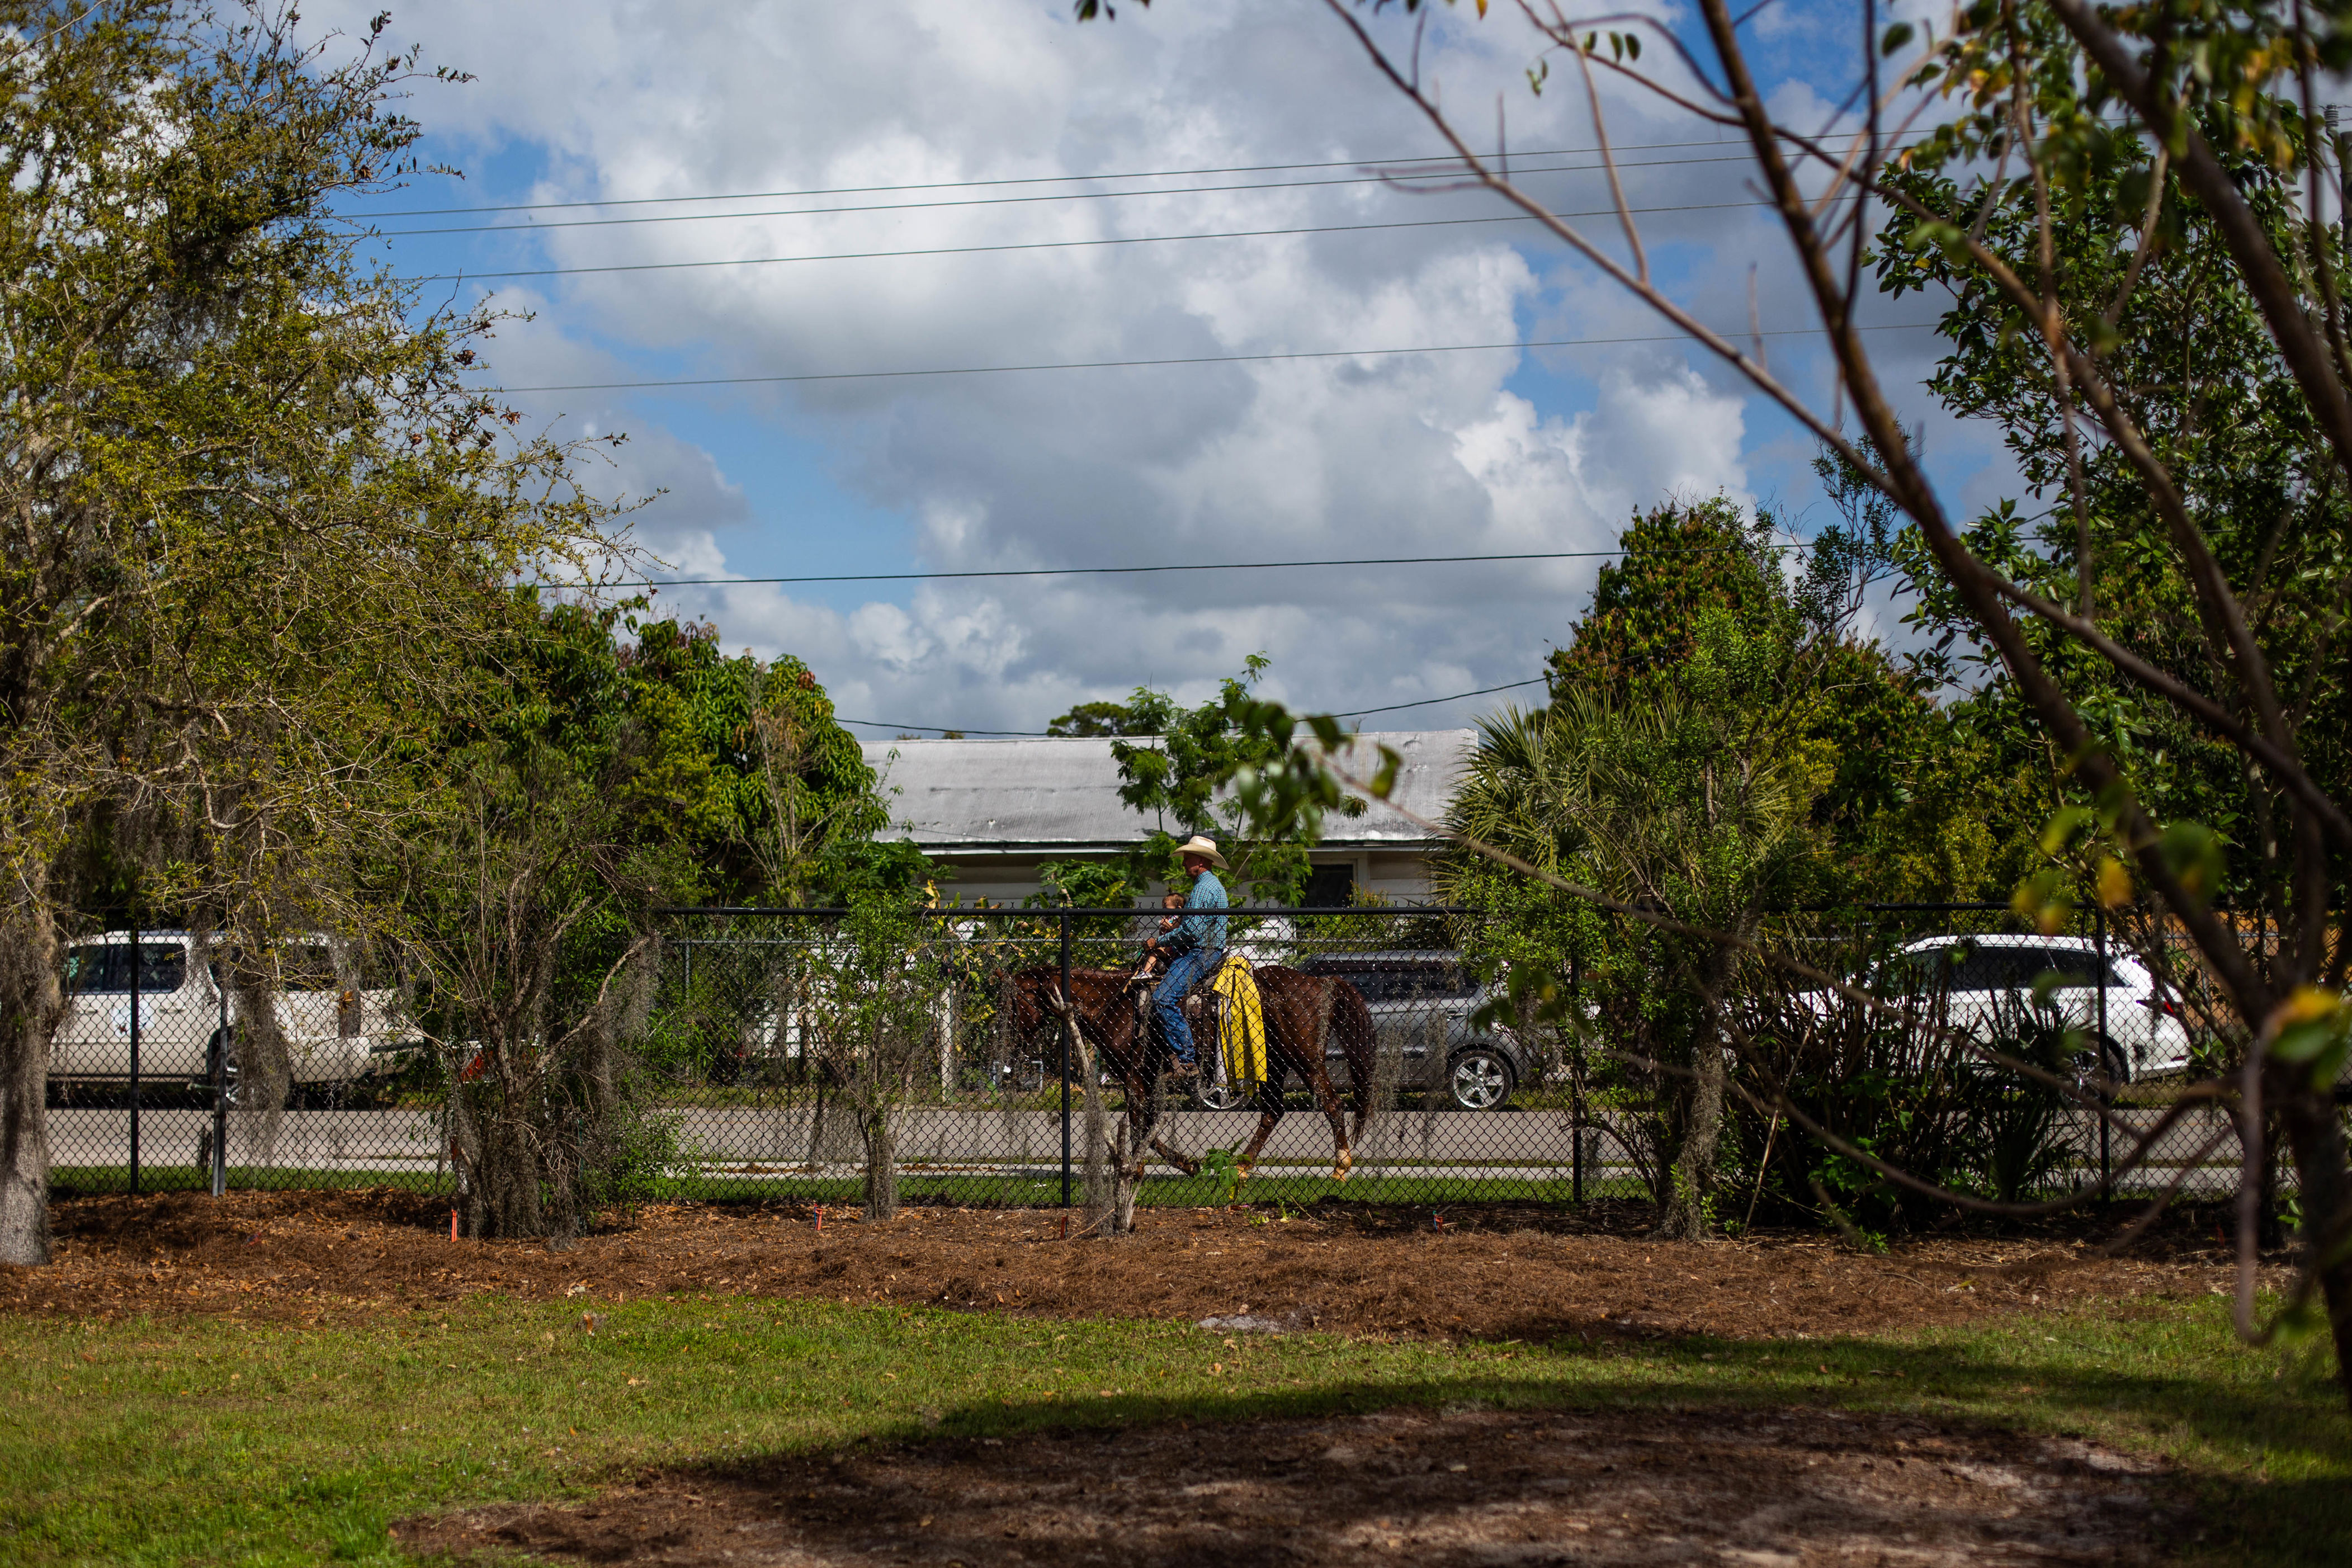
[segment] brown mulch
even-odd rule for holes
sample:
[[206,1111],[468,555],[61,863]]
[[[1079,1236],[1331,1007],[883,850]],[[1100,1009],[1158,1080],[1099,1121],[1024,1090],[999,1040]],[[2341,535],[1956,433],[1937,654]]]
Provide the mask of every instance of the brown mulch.
[[669,1567],[913,1563],[950,1565],[1130,1563],[1144,1568],[1244,1563],[1685,1563],[1949,1565],[2149,1563],[2189,1526],[2153,1465],[2088,1443],[1961,1429],[1916,1419],[1820,1410],[1558,1411],[1537,1415],[1467,1410],[1049,1433],[767,1459],[742,1466],[646,1471],[584,1503],[497,1505],[396,1524],[393,1535],[408,1551],[509,1560],[508,1552]]
[[887,1225],[829,1211],[821,1232],[806,1206],[665,1206],[556,1249],[543,1243],[451,1240],[446,1208],[399,1193],[306,1192],[67,1199],[54,1205],[55,1263],[43,1268],[0,1267],[0,1311],[78,1316],[230,1314],[266,1320],[344,1321],[488,1293],[534,1300],[585,1293],[604,1301],[693,1293],[877,1301],[1041,1316],[1185,1319],[1246,1314],[1258,1324],[1364,1334],[1538,1340],[1572,1334],[1705,1334],[1736,1339],[1818,1336],[1964,1322],[2007,1311],[2205,1295],[2228,1289],[2229,1265],[2209,1226],[2183,1218],[2117,1257],[2100,1257],[2095,1235],[1918,1239],[1875,1256],[1809,1234],[1686,1247],[1643,1240],[1637,1211],[1496,1205],[1418,1213],[1327,1205],[1286,1221],[1250,1209],[1143,1210],[1135,1234],[1114,1240],[1065,1236],[1061,1212],[908,1208]]

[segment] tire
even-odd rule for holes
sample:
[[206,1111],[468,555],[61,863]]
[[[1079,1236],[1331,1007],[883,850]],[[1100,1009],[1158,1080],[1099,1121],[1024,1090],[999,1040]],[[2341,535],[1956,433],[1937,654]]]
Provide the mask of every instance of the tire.
[[2127,1057],[2113,1040],[2100,1039],[2095,1047],[2086,1047],[2075,1054],[2072,1065],[2077,1083],[2085,1089],[2095,1090],[2102,1077],[2110,1088],[2122,1087],[2131,1081]]
[[1474,1046],[1454,1053],[1447,1062],[1446,1097],[1456,1109],[1474,1111],[1487,1111],[1502,1109],[1507,1103],[1516,1087],[1516,1071],[1509,1058],[1494,1047]]
[[1202,1110],[1223,1111],[1243,1109],[1252,1104],[1255,1099],[1254,1090],[1232,1084],[1217,1084],[1202,1078],[1196,1080],[1191,1095],[1195,1106]]

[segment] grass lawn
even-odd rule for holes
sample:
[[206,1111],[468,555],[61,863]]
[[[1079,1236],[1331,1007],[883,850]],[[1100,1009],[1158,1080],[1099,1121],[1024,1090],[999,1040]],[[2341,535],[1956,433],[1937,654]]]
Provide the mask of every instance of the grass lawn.
[[0,1321],[0,1560],[26,1564],[394,1563],[384,1529],[396,1517],[488,1501],[583,1496],[616,1470],[884,1438],[1007,1433],[1046,1426],[1295,1415],[1483,1400],[1503,1406],[1779,1404],[1914,1413],[2080,1435],[2173,1460],[2201,1491],[2208,1536],[2191,1560],[2286,1564],[2352,1559],[2352,1422],[2318,1364],[2236,1344],[2219,1300],[2135,1307],[2129,1315],[2016,1316],[1990,1328],[1831,1342],[1657,1342],[1651,1345],[1376,1343],[1313,1336],[1232,1339],[1183,1324],[1030,1319],[721,1296],[607,1306],[601,1332],[583,1332],[580,1302],[561,1306],[478,1298],[448,1311],[400,1314],[363,1328],[302,1328],[210,1320],[97,1324],[27,1317]]

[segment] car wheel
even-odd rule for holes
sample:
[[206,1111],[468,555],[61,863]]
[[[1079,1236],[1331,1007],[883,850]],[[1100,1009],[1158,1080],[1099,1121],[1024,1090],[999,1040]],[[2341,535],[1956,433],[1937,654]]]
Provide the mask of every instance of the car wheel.
[[1459,1109],[1475,1111],[1496,1110],[1507,1103],[1515,1087],[1515,1072],[1508,1058],[1498,1050],[1488,1047],[1473,1047],[1456,1053],[1450,1058],[1447,1089],[1452,1102]]
[[1255,1096],[1251,1088],[1234,1083],[1216,1083],[1204,1077],[1196,1080],[1192,1092],[1193,1102],[1201,1110],[1214,1111],[1226,1111],[1244,1108],[1252,1102]]
[[2101,1040],[2095,1046],[2086,1046],[2075,1053],[2072,1064],[2078,1085],[2088,1091],[2096,1092],[2104,1085],[2110,1088],[2123,1085],[2130,1081],[2128,1062],[2120,1047],[2110,1040]]

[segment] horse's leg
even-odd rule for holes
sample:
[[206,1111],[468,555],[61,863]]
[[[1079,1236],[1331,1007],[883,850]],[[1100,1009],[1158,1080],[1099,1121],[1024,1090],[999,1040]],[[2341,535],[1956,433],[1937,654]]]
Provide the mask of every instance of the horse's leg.
[[1346,1181],[1351,1173],[1352,1154],[1345,1111],[1340,1097],[1331,1080],[1327,1068],[1318,1056],[1308,1081],[1318,1104],[1324,1112],[1331,1128],[1335,1147],[1333,1180]]
[[1314,1100],[1330,1124],[1335,1144],[1333,1179],[1344,1182],[1350,1173],[1352,1158],[1344,1110],[1324,1058],[1323,1045],[1328,1028],[1328,1016],[1331,982],[1317,982],[1313,990],[1286,996],[1283,1007],[1282,1054],[1305,1081]]
[[1352,984],[1340,979],[1331,983],[1328,1009],[1330,1029],[1338,1035],[1350,1075],[1355,1117],[1352,1142],[1360,1142],[1377,1110],[1374,1101],[1377,1063],[1377,1041],[1369,1009],[1362,996]]
[[[1146,1088],[1144,1091],[1150,1097],[1150,1119],[1145,1128],[1149,1137],[1148,1148],[1161,1154],[1171,1165],[1185,1175],[1196,1174],[1200,1168],[1199,1162],[1170,1144],[1157,1130],[1160,1120],[1161,1109],[1157,1098],[1160,1091],[1159,1074],[1152,1072],[1145,1075]],[[1138,1152],[1139,1175],[1145,1150],[1139,1146]]]
[[1147,1058],[1141,1071],[1123,1076],[1123,1087],[1127,1104],[1128,1152],[1133,1163],[1129,1173],[1134,1180],[1141,1180],[1149,1163],[1150,1151],[1160,1145],[1156,1131],[1159,1116],[1157,1086]]
[[1259,1086],[1256,1099],[1262,1117],[1254,1135],[1236,1159],[1234,1169],[1236,1182],[1249,1180],[1257,1158],[1284,1113],[1278,1068],[1271,1077],[1271,1080]]
[[[1196,1173],[1200,1168],[1199,1163],[1170,1143],[1158,1131],[1163,1110],[1160,1096],[1164,1091],[1156,1057],[1148,1066],[1141,1079],[1145,1086],[1143,1092],[1149,1097],[1150,1119],[1146,1126],[1149,1150],[1155,1151],[1181,1173],[1189,1176]],[[1138,1146],[1139,1174],[1146,1150]]]

